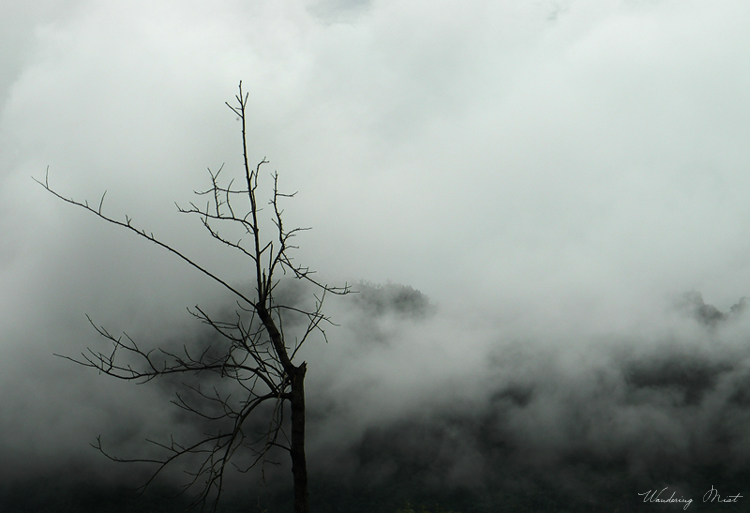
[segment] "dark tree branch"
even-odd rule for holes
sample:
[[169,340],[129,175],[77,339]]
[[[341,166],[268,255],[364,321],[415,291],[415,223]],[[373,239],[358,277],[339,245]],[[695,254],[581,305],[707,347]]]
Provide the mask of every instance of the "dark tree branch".
[[[189,443],[147,441],[164,453],[162,458],[122,458],[106,452],[99,436],[94,446],[112,461],[156,464],[156,469],[142,488],[149,486],[166,467],[188,456],[199,457],[184,488],[200,487],[192,505],[216,509],[225,487],[226,472],[230,467],[244,473],[266,459],[271,450],[280,449],[290,452],[294,482],[294,513],[308,513],[305,443],[305,383],[306,363],[295,364],[294,360],[303,344],[315,333],[326,339],[324,325],[334,325],[322,311],[326,294],[348,294],[350,286],[332,287],[315,280],[310,268],[293,264],[289,252],[296,248],[290,241],[306,228],[286,229],[280,200],[296,196],[280,192],[278,173],[272,173],[273,187],[269,204],[272,210],[270,235],[261,226],[258,194],[260,170],[268,161],[264,158],[254,167],[249,164],[247,144],[247,118],[248,94],[244,93],[240,82],[235,104],[226,104],[241,121],[243,156],[243,188],[235,188],[233,178],[225,186],[220,182],[223,165],[215,172],[208,170],[211,187],[194,193],[209,199],[202,208],[191,202],[188,208],[176,207],[180,213],[197,216],[212,239],[246,257],[252,270],[254,294],[245,293],[196,260],[150,233],[133,225],[132,219],[126,215],[123,221],[104,213],[105,191],[96,207],[60,194],[49,185],[49,167],[43,181],[35,180],[52,195],[163,248],[234,295],[237,308],[233,319],[217,319],[198,306],[187,312],[218,336],[219,342],[208,342],[196,349],[183,345],[180,350],[161,348],[143,349],[126,333],[116,336],[86,317],[96,332],[111,344],[111,349],[105,352],[88,349],[77,358],[58,356],[118,379],[143,383],[173,375],[180,375],[185,393],[176,393],[172,404],[213,429]],[[308,282],[321,291],[310,309],[277,303],[274,294],[280,277],[286,275]],[[290,315],[307,320],[306,326],[288,340],[284,328],[284,317]],[[249,419],[262,413],[268,415],[267,425],[259,437],[249,436]],[[249,454],[249,461],[239,466],[234,460],[240,450]],[[221,227],[242,231],[239,237],[222,234]],[[287,419],[284,412],[287,402],[292,415]],[[244,206],[236,203],[245,198]]]

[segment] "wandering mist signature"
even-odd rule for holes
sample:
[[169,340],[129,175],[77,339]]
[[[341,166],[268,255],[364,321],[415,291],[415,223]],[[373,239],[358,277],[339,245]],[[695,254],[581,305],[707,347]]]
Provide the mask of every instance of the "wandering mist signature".
[[[683,497],[676,497],[676,491],[672,491],[671,496],[667,497],[665,493],[668,489],[667,486],[660,490],[656,489],[637,494],[644,497],[643,502],[658,503],[684,503],[683,510],[687,510],[692,503],[694,499],[687,499]],[[737,503],[739,498],[744,497],[740,494],[723,496],[719,494],[718,490],[712,485],[710,490],[705,493],[702,498],[704,503]],[[662,493],[665,496],[662,498]]]

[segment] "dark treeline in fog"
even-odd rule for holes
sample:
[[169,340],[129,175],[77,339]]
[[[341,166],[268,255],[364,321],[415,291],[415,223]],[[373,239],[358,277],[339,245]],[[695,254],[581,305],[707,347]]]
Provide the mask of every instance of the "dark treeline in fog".
[[[435,352],[443,342],[438,337],[459,334],[447,343],[461,345],[461,329],[450,334],[430,328],[446,313],[413,287],[360,283],[357,293],[332,303],[340,327],[329,343],[310,347],[304,357],[310,362],[309,421],[310,428],[311,511],[342,513],[395,513],[410,506],[417,512],[681,511],[685,505],[644,502],[644,493],[667,488],[667,497],[692,500],[689,511],[739,511],[739,504],[703,503],[702,498],[714,486],[722,495],[750,494],[750,344],[747,342],[747,313],[744,298],[724,313],[693,292],[677,300],[671,314],[675,322],[661,339],[631,340],[551,349],[535,341],[504,342],[498,339],[483,355],[485,369],[463,369],[457,382],[449,366],[463,366],[460,356],[446,362],[435,360],[427,351],[415,361],[400,362],[421,342],[404,334],[427,333],[435,337]],[[167,477],[141,497],[126,490],[144,468],[132,467],[131,477],[123,481],[81,468],[74,477],[59,454],[62,476],[53,472],[22,480],[10,480],[2,490],[2,511],[179,511],[186,504],[182,498],[165,499],[176,482]],[[288,511],[291,507],[286,458],[270,455],[264,479],[259,472],[241,475],[231,483],[228,497],[220,512]],[[158,396],[166,409],[176,384],[168,382],[147,384],[164,389],[148,399]],[[414,376],[389,375],[377,368],[379,361],[413,370]],[[189,419],[174,415],[173,431],[185,433]],[[285,288],[283,292],[292,303],[295,287]],[[133,451],[140,447],[132,441],[119,449]],[[87,451],[89,447],[66,447],[65,452]],[[130,411],[123,411],[121,421],[128,424]],[[112,463],[113,474],[122,472],[121,465]],[[358,367],[365,359],[376,369]],[[430,377],[429,368],[439,368],[434,379]],[[201,330],[193,343],[200,344]],[[467,330],[462,336],[478,336]]]

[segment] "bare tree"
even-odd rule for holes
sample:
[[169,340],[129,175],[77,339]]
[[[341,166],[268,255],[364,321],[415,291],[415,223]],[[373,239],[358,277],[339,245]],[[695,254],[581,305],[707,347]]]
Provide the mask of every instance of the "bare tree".
[[[268,162],[264,159],[254,167],[249,165],[246,134],[248,97],[240,83],[235,105],[226,104],[241,119],[244,169],[243,186],[235,188],[232,179],[226,186],[220,182],[221,168],[215,172],[209,171],[211,183],[209,189],[195,193],[208,199],[203,207],[192,202],[188,208],[177,207],[181,213],[198,216],[212,238],[247,257],[254,279],[248,290],[232,284],[181,251],[133,225],[130,216],[119,221],[103,212],[105,192],[96,206],[66,197],[51,188],[48,176],[40,184],[59,199],[87,210],[107,222],[124,228],[167,250],[229,291],[234,297],[237,307],[232,320],[218,319],[196,306],[190,313],[217,333],[220,345],[210,344],[197,351],[184,346],[180,351],[142,348],[127,334],[113,335],[87,317],[97,332],[112,344],[107,353],[88,349],[78,358],[63,357],[119,379],[142,382],[173,375],[194,376],[193,381],[184,384],[189,390],[187,394],[177,394],[173,403],[212,426],[208,434],[187,443],[171,439],[168,443],[154,442],[165,453],[161,458],[122,458],[105,453],[99,438],[95,446],[112,460],[155,463],[157,467],[145,487],[167,466],[179,459],[188,459],[195,464],[186,488],[196,487],[200,490],[192,504],[215,511],[226,485],[225,478],[232,465],[243,472],[263,461],[272,448],[281,447],[291,455],[294,490],[294,513],[308,513],[308,482],[305,447],[305,388],[306,362],[295,364],[295,358],[304,342],[316,333],[325,337],[324,326],[332,322],[322,311],[326,294],[347,294],[350,287],[331,287],[316,280],[309,268],[294,264],[289,254],[294,247],[290,241],[302,228],[287,229],[283,223],[281,201],[294,195],[279,192],[277,173],[272,174],[273,186],[268,209],[273,224],[263,222],[257,194],[261,169]],[[276,302],[275,291],[283,274],[307,282],[315,288],[311,307]],[[295,336],[285,336],[284,319],[305,320]],[[267,415],[261,437],[251,428],[262,414]],[[222,386],[203,387],[209,374],[221,380]],[[241,451],[244,455],[242,468],[236,462]],[[287,402],[291,421],[284,420]],[[241,233],[239,238],[230,237],[226,232]]]

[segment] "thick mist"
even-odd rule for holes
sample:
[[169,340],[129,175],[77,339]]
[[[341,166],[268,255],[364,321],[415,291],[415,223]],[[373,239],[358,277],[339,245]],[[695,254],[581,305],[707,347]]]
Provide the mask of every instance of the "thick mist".
[[[206,333],[184,310],[197,304],[219,311],[232,308],[222,290],[163,252],[55,199],[30,178],[45,179],[64,195],[96,203],[107,190],[103,209],[114,218],[132,217],[135,223],[236,283],[248,282],[245,261],[214,246],[197,221],[175,212],[209,183],[205,167],[237,173],[241,156],[239,125],[227,108],[240,78],[250,95],[250,154],[254,163],[266,156],[284,191],[300,193],[284,206],[287,225],[315,228],[298,237],[297,261],[318,271],[321,282],[359,284],[360,293],[330,300],[328,342],[308,342],[309,459],[319,511],[395,511],[409,501],[461,511],[645,511],[684,506],[644,502],[640,493],[659,487],[694,501],[689,510],[710,511],[700,498],[713,485],[724,494],[748,493],[747,403],[750,272],[750,184],[747,4],[736,0],[653,1],[427,2],[316,0],[283,3],[223,1],[202,5],[166,0],[122,3],[39,1],[0,6],[0,428],[1,493],[14,508],[62,510],[55,497],[67,497],[71,510],[94,510],[92,504],[120,504],[120,488],[140,483],[144,469],[113,464],[88,446],[100,434],[113,450],[127,454],[144,450],[143,439],[192,434],[196,428],[168,406],[176,383],[134,385],[112,381],[57,357],[103,345],[84,315],[113,333],[124,331],[145,345],[201,344]],[[269,505],[282,496],[288,467],[267,468],[277,479],[262,492]]]

